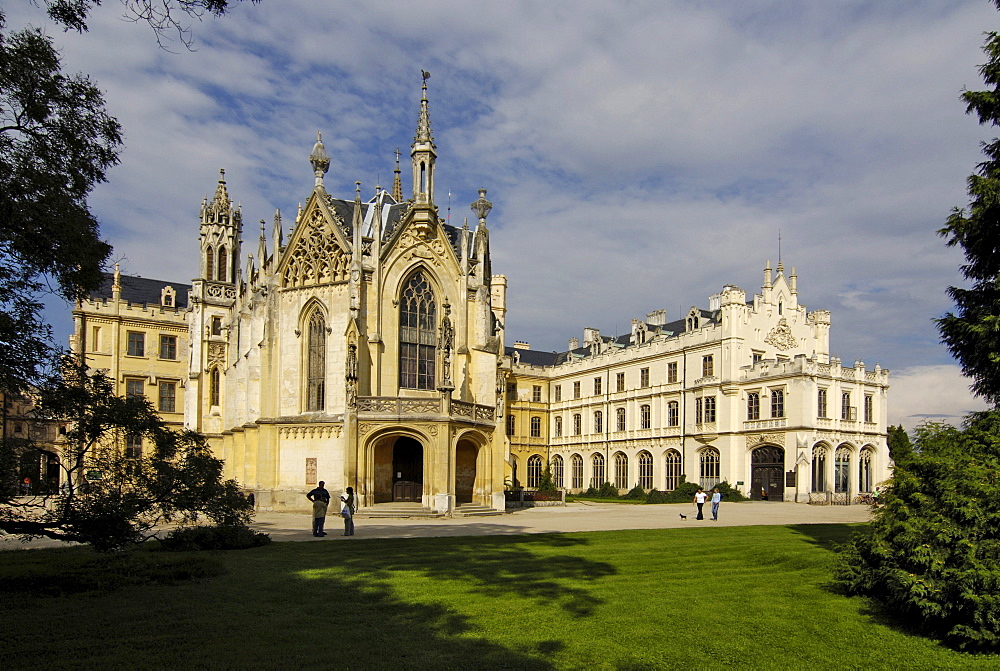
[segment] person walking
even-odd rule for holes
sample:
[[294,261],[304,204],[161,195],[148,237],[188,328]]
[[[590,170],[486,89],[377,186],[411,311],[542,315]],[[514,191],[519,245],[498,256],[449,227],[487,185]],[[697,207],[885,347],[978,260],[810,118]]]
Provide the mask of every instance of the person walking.
[[354,535],[355,531],[353,519],[353,515],[358,509],[357,498],[352,487],[348,486],[346,490],[346,496],[341,496],[340,499],[343,504],[341,513],[344,519],[345,529],[345,536]]
[[701,487],[699,487],[694,497],[694,502],[697,506],[697,513],[696,520],[704,520],[703,513],[703,507],[707,499],[707,493],[705,493]]
[[326,488],[324,481],[319,481],[318,486],[309,492],[306,496],[313,504],[313,537],[319,537],[328,535],[324,530],[325,520],[331,496]]
[[718,514],[719,506],[722,500],[722,496],[717,486],[713,491],[711,499],[711,508],[713,522],[718,520]]

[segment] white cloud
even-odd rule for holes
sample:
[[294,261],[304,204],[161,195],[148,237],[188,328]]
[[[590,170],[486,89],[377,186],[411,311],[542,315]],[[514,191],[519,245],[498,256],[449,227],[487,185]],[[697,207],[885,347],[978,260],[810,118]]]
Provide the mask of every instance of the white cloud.
[[915,366],[890,373],[889,412],[888,420],[891,425],[901,424],[908,430],[925,421],[943,421],[958,425],[962,417],[970,412],[987,409],[987,404],[972,395],[969,389],[970,380],[962,375],[958,365],[936,365],[932,366]]

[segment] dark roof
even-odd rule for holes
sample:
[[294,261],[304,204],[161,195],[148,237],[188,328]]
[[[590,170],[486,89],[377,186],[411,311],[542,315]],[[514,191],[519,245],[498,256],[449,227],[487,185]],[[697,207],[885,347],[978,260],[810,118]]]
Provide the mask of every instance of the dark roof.
[[[160,305],[163,287],[172,286],[176,292],[175,304],[177,308],[186,308],[188,304],[188,293],[192,287],[188,284],[124,275],[120,275],[121,293],[121,298],[131,303],[153,305]],[[103,273],[104,279],[100,287],[95,291],[90,293],[91,298],[97,300],[112,298],[112,289],[114,282],[114,273]]]
[[512,357],[515,352],[519,354],[518,358],[520,363],[540,366],[551,366],[561,362],[559,358],[559,354],[555,352],[549,352],[534,350],[528,350],[511,347],[505,347],[505,354]]

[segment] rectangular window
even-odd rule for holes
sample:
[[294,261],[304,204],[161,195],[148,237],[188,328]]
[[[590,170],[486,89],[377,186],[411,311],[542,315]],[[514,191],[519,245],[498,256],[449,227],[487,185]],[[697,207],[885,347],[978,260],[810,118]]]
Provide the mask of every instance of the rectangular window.
[[842,395],[842,405],[841,420],[852,420],[856,418],[852,416],[851,397],[850,392],[844,392]]
[[516,422],[515,415],[511,414],[508,414],[506,422],[506,434],[509,436],[513,436],[515,431]]
[[557,416],[554,420],[554,429],[555,437],[562,437],[562,417]]
[[581,396],[581,382],[575,381],[573,384],[573,398],[578,400]]
[[647,429],[651,428],[651,405],[642,405],[640,409],[640,429]]
[[703,398],[695,398],[695,424],[703,424]]
[[516,382],[514,383],[507,383],[507,395],[508,399],[513,400],[517,400],[517,386]]
[[626,412],[625,408],[618,408],[616,411],[617,431],[624,431],[626,428]]
[[678,364],[675,362],[671,362],[667,364],[667,384],[676,383],[678,380]]
[[763,360],[763,353],[754,351],[752,354],[752,364],[755,365],[759,363]]
[[873,395],[864,395],[864,404],[863,409],[865,422],[873,422]]
[[650,379],[649,368],[642,368],[640,371],[640,386],[644,388],[650,386]]
[[594,411],[594,433],[598,433],[598,434],[603,432],[603,415],[602,411]]
[[625,391],[625,373],[621,372],[616,374],[616,391],[619,392]]
[[159,356],[161,359],[176,360],[177,358],[177,337],[168,335],[160,335],[160,352]]
[[144,339],[144,333],[129,331],[127,337],[127,355],[141,357],[145,356]]
[[540,403],[542,399],[542,388],[538,385],[534,385],[532,388],[532,402],[536,403]]
[[554,388],[554,401],[556,402],[560,402],[561,400],[561,386],[557,384]]
[[126,397],[136,397],[144,395],[144,383],[142,380],[134,379],[126,379]]
[[579,414],[573,414],[573,435],[577,436],[581,434],[582,430],[582,416]]
[[602,377],[594,377],[594,383],[593,387],[594,391],[594,395],[602,395]]
[[158,383],[159,397],[159,402],[158,407],[160,412],[175,412],[176,404],[176,382],[166,382],[162,381]]
[[135,460],[141,458],[142,454],[142,436],[130,435],[126,437],[125,458],[131,460]]
[[667,416],[669,426],[674,427],[679,426],[679,404],[675,400],[668,403]]
[[712,397],[707,397],[704,399],[705,403],[704,410],[704,417],[705,423],[714,423],[716,420],[716,400],[714,396]]
[[222,328],[222,318],[219,316],[213,316],[211,319],[211,335],[216,336],[221,336]]
[[703,356],[702,373],[702,377],[714,377],[714,359],[712,355]]
[[817,416],[821,418],[827,418],[827,389],[819,389],[817,393]]
[[760,417],[760,404],[759,393],[749,393],[747,397],[747,420],[758,420]]
[[784,394],[783,390],[772,390],[771,395],[771,418],[779,418],[784,417]]
[[95,352],[101,352],[101,327],[95,325],[92,329],[92,336],[90,346],[90,351]]
[[530,436],[536,438],[541,436],[541,418],[537,416],[533,416],[530,420]]

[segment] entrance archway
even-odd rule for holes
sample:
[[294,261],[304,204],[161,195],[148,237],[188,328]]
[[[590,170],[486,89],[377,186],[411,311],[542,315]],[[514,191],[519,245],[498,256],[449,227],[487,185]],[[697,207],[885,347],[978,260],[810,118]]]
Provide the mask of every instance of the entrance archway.
[[420,502],[422,498],[423,464],[423,446],[415,439],[408,437],[400,437],[393,443],[392,470],[392,502]]
[[478,448],[473,442],[463,439],[457,443],[455,461],[455,495],[457,504],[474,502],[474,495],[477,473]]
[[754,449],[751,455],[751,477],[750,498],[756,500],[782,501],[784,493],[784,449],[776,446],[765,446]]

